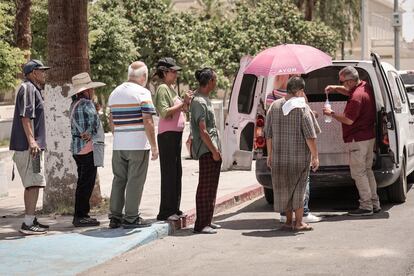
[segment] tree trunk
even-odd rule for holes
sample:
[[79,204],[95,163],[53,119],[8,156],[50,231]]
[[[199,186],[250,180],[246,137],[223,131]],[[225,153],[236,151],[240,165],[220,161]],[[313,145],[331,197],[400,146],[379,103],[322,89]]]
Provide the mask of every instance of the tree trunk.
[[[30,10],[31,10],[32,0],[16,0],[16,12],[14,29],[15,33],[16,41],[16,46],[20,49],[24,51],[25,60],[29,60],[31,55],[30,51],[32,43],[31,22],[30,18],[31,14]],[[17,73],[17,78],[22,79],[24,78],[23,72]],[[21,64],[22,67],[25,64]]]
[[[30,50],[32,42],[31,30],[30,19],[30,12],[32,1],[30,0],[16,0],[16,11],[15,24],[16,46],[22,50]],[[30,58],[30,52],[27,53],[27,58]]]
[[74,194],[77,178],[76,165],[69,150],[71,139],[69,109],[72,100],[66,97],[71,88],[71,77],[82,72],[89,72],[90,68],[88,49],[88,41],[87,0],[48,0],[48,6],[49,15],[47,32],[48,46],[48,65],[52,67],[48,72],[45,90],[45,107],[47,134],[47,150],[45,160],[46,181],[47,185],[44,193],[43,204],[45,211],[53,211],[74,206]]
[[314,20],[313,19],[313,13],[315,9],[316,1],[317,0],[308,0],[306,1],[305,14],[305,20],[310,21]]

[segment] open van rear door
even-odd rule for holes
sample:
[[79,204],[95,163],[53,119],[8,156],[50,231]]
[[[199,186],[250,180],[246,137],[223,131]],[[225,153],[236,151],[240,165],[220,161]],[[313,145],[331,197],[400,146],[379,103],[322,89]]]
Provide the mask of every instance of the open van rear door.
[[375,53],[371,53],[371,56],[373,64],[381,90],[383,91],[384,102],[387,122],[386,121],[390,149],[394,154],[394,158],[395,162],[398,166],[400,162],[399,159],[400,158],[399,151],[398,127],[394,112],[395,105],[393,100],[391,88],[385,71],[381,64],[379,55]]
[[260,99],[260,95],[263,83],[263,77],[257,77],[254,75],[244,74],[244,70],[253,58],[250,56],[243,56],[240,62],[240,67],[232,88],[228,109],[228,114],[225,122],[222,146],[222,170],[251,170],[253,155],[253,149],[254,131],[258,104]]

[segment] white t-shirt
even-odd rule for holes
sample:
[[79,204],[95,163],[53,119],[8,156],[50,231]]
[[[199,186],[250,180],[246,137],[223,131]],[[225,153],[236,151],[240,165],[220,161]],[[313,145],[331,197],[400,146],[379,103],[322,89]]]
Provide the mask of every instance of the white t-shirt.
[[143,122],[143,113],[152,115],[156,113],[152,100],[150,91],[140,85],[130,82],[125,82],[116,88],[110,95],[108,103],[111,111],[114,128],[113,150],[147,150],[151,148],[147,138]]

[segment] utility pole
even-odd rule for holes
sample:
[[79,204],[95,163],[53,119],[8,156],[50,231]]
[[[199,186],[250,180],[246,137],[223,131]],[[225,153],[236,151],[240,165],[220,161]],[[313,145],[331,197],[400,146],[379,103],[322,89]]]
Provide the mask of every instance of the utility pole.
[[401,18],[402,20],[401,15],[399,12],[398,4],[398,0],[394,0],[394,11],[393,16],[394,36],[394,51],[395,67],[398,71],[400,68],[400,38],[399,40],[400,33],[400,29],[402,25]]

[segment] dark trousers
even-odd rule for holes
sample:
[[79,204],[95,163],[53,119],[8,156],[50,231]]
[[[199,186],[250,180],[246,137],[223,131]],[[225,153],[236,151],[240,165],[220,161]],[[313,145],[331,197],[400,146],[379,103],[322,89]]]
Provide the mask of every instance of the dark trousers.
[[73,155],[77,165],[78,178],[75,196],[75,208],[74,217],[79,218],[87,217],[90,210],[90,206],[89,201],[92,194],[95,183],[96,176],[97,172],[97,167],[94,166],[93,152],[83,155]]
[[166,220],[170,215],[177,214],[180,212],[180,208],[182,184],[182,168],[181,159],[182,137],[182,132],[178,132],[169,131],[157,135],[157,138],[159,150],[159,154],[161,175],[161,199],[159,213],[157,217],[158,220]]
[[202,155],[199,159],[199,181],[196,194],[196,220],[194,230],[197,231],[201,231],[206,226],[210,225],[213,217],[217,191],[220,173],[221,163],[223,161],[215,161],[212,157],[212,153],[207,153]]

